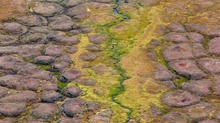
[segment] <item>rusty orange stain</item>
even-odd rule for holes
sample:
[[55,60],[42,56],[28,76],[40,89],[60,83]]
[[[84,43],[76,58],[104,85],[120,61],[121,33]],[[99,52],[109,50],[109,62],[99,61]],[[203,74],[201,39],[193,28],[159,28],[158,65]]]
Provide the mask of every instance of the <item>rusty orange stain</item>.
[[25,13],[28,9],[26,2],[26,0],[0,0],[0,21],[6,19],[10,17],[12,17],[16,15]]

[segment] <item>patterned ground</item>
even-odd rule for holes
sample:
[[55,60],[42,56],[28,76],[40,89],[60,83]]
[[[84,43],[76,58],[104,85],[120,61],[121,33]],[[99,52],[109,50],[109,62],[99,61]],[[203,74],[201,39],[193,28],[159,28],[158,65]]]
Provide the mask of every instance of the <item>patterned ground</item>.
[[[23,9],[19,8],[19,15],[15,16],[15,10],[11,10],[5,5],[6,13],[0,9],[0,13],[4,13],[0,18],[0,123],[106,123],[220,123],[220,109],[219,105],[220,87],[220,48],[220,30],[219,26],[220,2],[216,0],[122,0],[115,1],[111,0],[28,0],[23,3],[19,1],[19,6],[24,5]],[[25,10],[29,12],[21,14]]]

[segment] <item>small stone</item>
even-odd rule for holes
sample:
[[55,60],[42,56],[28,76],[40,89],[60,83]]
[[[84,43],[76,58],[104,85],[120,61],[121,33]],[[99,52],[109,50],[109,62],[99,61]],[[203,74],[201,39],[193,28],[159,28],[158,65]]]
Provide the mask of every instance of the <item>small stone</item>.
[[108,108],[109,109],[105,109],[101,111],[97,114],[93,116],[90,120],[92,123],[103,122],[104,123],[108,123],[110,120],[112,116],[113,112],[112,110]]
[[24,123],[46,123],[44,121],[40,120],[29,120]]
[[60,37],[60,39],[56,42],[54,43],[61,45],[69,45],[70,46],[78,44],[80,41],[76,36],[71,36],[73,37]]
[[[154,6],[159,4],[161,2],[157,0],[145,0],[142,2],[140,2],[140,5],[143,6]],[[127,1],[128,1],[129,0],[127,0]],[[125,0],[125,2],[126,2],[126,1]]]
[[72,18],[64,14],[59,15],[53,16],[48,18],[49,22],[55,21],[58,20],[72,20]]
[[51,71],[55,72],[59,72],[64,70],[65,68],[69,68],[70,66],[70,64],[66,62],[58,62],[60,63],[56,63],[52,64],[51,69]]
[[43,45],[23,45],[20,47],[19,54],[18,52],[19,56],[20,56],[27,59],[28,58],[32,58],[38,56],[42,55],[41,54],[41,50],[43,47]]
[[59,123],[83,123],[81,119],[71,118],[62,118],[62,119],[57,122]]
[[59,3],[63,1],[64,0],[47,0],[45,1],[52,2]]
[[13,54],[17,54],[20,50],[19,51],[20,47],[18,46],[3,46],[5,47],[1,47],[0,50],[0,55],[6,55]]
[[131,119],[126,123],[135,123],[138,122],[133,119]]
[[156,47],[160,45],[160,44],[159,40],[155,39],[153,39],[147,44],[147,48],[151,49]]
[[31,26],[42,26],[47,25],[47,21],[46,18],[43,17],[38,15],[26,15],[28,16],[17,17],[16,20],[24,25]]
[[176,89],[177,88],[174,82],[172,81],[158,81],[159,84],[163,84],[161,86],[165,85],[168,89]]
[[74,7],[82,3],[84,1],[80,0],[63,0],[62,5],[64,5],[66,7]]
[[200,102],[200,103],[193,105],[192,105],[188,107],[184,108],[184,111],[193,119],[197,120],[201,119],[206,118],[212,114],[212,113],[215,109],[216,108],[212,105],[206,102]]
[[4,87],[0,86],[0,98],[1,98],[8,94],[9,89],[8,89]]
[[102,51],[102,47],[99,45],[92,44],[88,44],[86,47],[86,50],[90,51],[99,52],[97,51]]
[[37,56],[39,57],[35,57],[33,60],[33,63],[37,64],[41,64],[46,65],[53,63],[55,60],[55,58],[51,56]]
[[181,75],[187,78],[188,79],[201,79],[207,76],[204,72],[200,69],[199,68],[194,61],[188,60],[175,60],[177,61],[173,61],[168,63],[170,67],[180,75]]
[[96,65],[98,66],[93,66],[92,69],[96,74],[103,75],[105,73],[110,71],[108,67],[104,65]]
[[25,62],[23,60],[16,58],[18,57],[8,56],[3,56],[1,57],[0,58],[0,68],[6,70],[11,70],[15,72],[17,72],[22,69],[26,68],[30,66],[32,66],[32,64]]
[[15,117],[18,116],[24,112],[26,108],[26,104],[24,103],[0,103],[0,112],[1,116],[11,117]]
[[66,46],[64,50],[68,53],[73,54],[77,52],[78,50],[79,49],[75,46]]
[[110,108],[106,108],[108,109],[105,109],[98,113],[98,115],[105,117],[111,117],[113,113],[113,112]]
[[48,26],[41,26],[39,27],[32,27],[30,31],[32,33],[42,33],[47,34],[51,31],[50,30]]
[[164,84],[154,81],[150,81],[148,82],[147,83],[148,86],[144,88],[146,88],[146,92],[152,94],[158,94],[164,91],[169,89],[169,87],[168,87]]
[[91,123],[100,123],[98,122],[103,123],[108,123],[110,120],[110,118],[97,115],[94,116],[90,119]]
[[184,42],[188,41],[187,36],[183,33],[169,32],[171,33],[169,33],[164,36],[164,40],[169,41],[178,42],[176,43]]
[[7,118],[3,118],[5,119],[0,119],[0,123],[16,123],[13,119]]
[[87,105],[87,110],[90,111],[96,110],[100,107],[100,103],[98,102],[87,102],[86,107]]
[[220,66],[219,68],[220,64],[220,59],[210,58],[201,58],[203,59],[199,59],[198,63],[202,69],[203,69],[209,73],[214,74],[220,73]]
[[82,27],[81,31],[84,33],[91,33],[94,29],[90,27]]
[[84,54],[83,52],[80,56],[80,60],[81,59],[85,61],[92,61],[96,59],[97,57],[94,53],[86,52]]
[[220,28],[217,28],[208,32],[208,35],[214,37],[220,37]]
[[46,80],[51,80],[52,78],[52,74],[48,71],[43,70],[34,65],[31,64],[31,66],[26,67],[22,69],[19,71],[17,72],[21,75],[22,75],[37,79]]
[[169,24],[167,28],[171,31],[174,32],[185,32],[186,31],[183,25],[179,23],[172,23],[170,24]]
[[37,100],[37,94],[35,92],[26,90],[26,91],[19,92],[19,93],[7,96],[0,99],[0,102],[3,103],[11,103],[26,102],[32,102],[36,100]]
[[46,55],[58,57],[62,55],[62,47],[55,45],[49,45],[49,46],[45,48],[45,50],[44,54]]
[[202,121],[197,122],[200,123],[219,123],[213,120],[204,120]]
[[65,31],[69,31],[73,28],[74,24],[72,20],[66,19],[58,19],[53,21],[48,25],[54,30]]
[[202,24],[196,23],[198,24],[192,23],[187,23],[186,25],[185,23],[186,30],[189,32],[198,32],[202,34],[206,34],[207,32],[207,28]]
[[39,90],[41,86],[41,81],[43,80],[31,78],[25,78],[27,79],[23,79],[22,82],[22,89],[26,90],[30,90],[35,91]]
[[63,97],[60,93],[53,91],[45,91],[41,93],[41,101],[43,102],[50,103],[54,103],[55,102],[63,99]]
[[207,53],[205,49],[202,44],[198,43],[193,43],[192,46],[192,51],[194,56],[197,57],[202,57],[207,56]]
[[56,106],[57,105],[45,103],[37,103],[39,104],[34,104],[33,107],[34,108],[32,112],[33,117],[37,118],[38,120],[38,118],[46,120],[49,120],[54,119],[54,115],[58,114],[59,111]]
[[172,45],[167,47],[163,52],[163,56],[166,61],[169,61],[183,59],[190,59],[194,58],[193,54],[192,53],[192,48],[187,44],[175,44],[177,45]]
[[102,35],[96,34],[92,35],[91,35],[88,37],[90,42],[92,43],[99,44],[103,43],[107,38],[107,37]]
[[79,34],[83,31],[81,29],[74,29],[69,32],[73,35],[75,35]]
[[161,118],[160,123],[188,123],[189,121],[189,119],[187,115],[182,113],[176,112],[171,112],[165,115]]
[[3,46],[15,44],[17,43],[17,39],[19,39],[15,36],[7,35],[0,34],[0,45]]
[[88,78],[84,78],[80,80],[79,83],[84,85],[87,86],[95,86],[96,82],[96,80]]
[[28,33],[26,34],[21,36],[21,39],[18,41],[21,43],[43,43],[47,42],[46,37],[46,35],[42,33]]
[[220,55],[220,48],[219,50],[220,44],[220,38],[215,38],[211,40],[210,41],[210,42],[208,46],[209,46],[209,50],[208,48],[209,53],[213,54],[214,55]]
[[220,112],[219,111],[214,114],[214,118],[220,120]]
[[83,19],[89,16],[89,12],[87,10],[87,5],[85,4],[81,4],[79,5],[68,9],[66,14],[71,17],[75,19]]
[[50,71],[48,71],[42,70],[38,71],[35,73],[29,76],[36,79],[48,80],[52,80],[52,76],[53,78],[52,73],[48,72]]
[[41,3],[37,3],[36,6],[35,6],[32,8],[33,12],[38,13],[36,14],[41,14],[43,16],[53,16],[59,14],[63,12],[63,7],[62,7],[58,4],[54,3],[40,2]]
[[3,31],[4,29],[7,33],[12,34],[23,34],[27,32],[27,28],[24,26],[18,23],[14,22],[9,22],[11,23],[4,23],[3,27]]
[[18,75],[8,75],[4,76],[1,76],[0,79],[0,86],[1,86],[14,89],[20,89],[21,88],[21,84],[22,84],[20,80],[22,79],[22,76]]
[[174,107],[183,107],[191,105],[199,102],[200,100],[201,99],[197,96],[193,95],[186,91],[180,90],[175,90],[177,91],[167,92],[164,96],[163,94],[162,99],[163,103],[164,103],[169,106]]
[[194,81],[196,80],[192,81],[194,80],[190,81],[189,83],[185,83],[182,85],[182,89],[189,91],[197,95],[202,96],[209,96],[207,95],[211,94],[211,92],[212,82],[208,80],[198,80]]
[[81,74],[80,70],[76,69],[68,69],[64,71],[59,79],[60,79],[61,82],[70,82],[80,77],[81,75]]
[[76,35],[81,33],[81,29],[73,29],[75,30],[71,30],[70,32],[72,35]]
[[219,75],[215,75],[217,76],[214,76],[214,82],[213,90],[214,92],[212,93],[218,96],[220,96],[220,76]]
[[155,52],[154,53],[153,49],[150,48],[146,50],[146,54],[148,58],[152,61],[157,61],[158,57],[159,58]]
[[113,3],[115,1],[113,0],[94,0],[95,2],[104,3]]
[[190,32],[192,33],[188,33],[187,35],[190,41],[194,43],[203,43],[205,39],[203,35],[200,34],[195,32]]
[[73,117],[78,115],[76,114],[81,114],[85,111],[85,107],[83,106],[85,103],[85,101],[79,98],[75,98],[65,101],[65,103],[63,105],[63,112],[69,117]]
[[72,64],[73,61],[72,60],[70,56],[68,55],[64,55],[60,57],[60,61],[62,62],[66,62]]
[[79,87],[75,86],[68,86],[64,88],[62,92],[63,94],[64,95],[71,98],[78,97],[81,93],[82,91]]
[[150,106],[149,111],[148,109],[150,116],[155,117],[159,116],[163,114],[161,109],[159,107],[155,106]]
[[54,43],[60,41],[62,39],[63,41],[64,35],[66,38],[66,33],[61,31],[54,31],[47,34],[47,40],[49,41],[53,41]]
[[156,73],[155,71],[153,75],[154,77],[154,78],[161,81],[166,81],[174,79],[173,78],[173,76],[171,72],[167,71],[156,71]]
[[44,81],[43,86],[42,84],[42,89],[46,91],[58,91],[58,85],[56,83],[48,81]]
[[36,66],[31,64],[31,65],[22,69],[17,72],[19,75],[28,76],[33,74],[41,70]]

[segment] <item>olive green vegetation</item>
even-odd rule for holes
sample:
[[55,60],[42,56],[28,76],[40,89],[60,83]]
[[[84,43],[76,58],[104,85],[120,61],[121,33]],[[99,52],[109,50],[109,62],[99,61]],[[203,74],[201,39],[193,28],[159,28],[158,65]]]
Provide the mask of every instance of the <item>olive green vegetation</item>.
[[45,70],[50,70],[51,68],[51,66],[49,65],[37,65],[38,68]]
[[57,84],[60,88],[64,88],[64,87],[68,86],[68,83],[65,83],[58,81]]
[[[138,102],[135,106],[129,107],[129,102],[123,103],[125,102],[124,97],[122,101],[119,97],[121,95],[127,90],[124,84],[124,82],[130,78],[128,75],[126,70],[121,67],[121,60],[125,55],[129,53],[132,48],[136,46],[136,37],[140,36],[144,33],[144,29],[151,23],[146,13],[148,13],[150,9],[141,9],[142,16],[135,17],[138,12],[129,15],[124,12],[123,11],[123,15],[119,10],[119,14],[115,14],[117,19],[113,21],[107,23],[101,24],[95,26],[96,33],[100,33],[107,36],[108,40],[103,44],[104,53],[104,57],[102,62],[106,65],[112,68],[116,71],[117,75],[111,76],[110,81],[114,77],[116,82],[112,82],[110,85],[104,84],[102,82],[106,83],[110,79],[108,77],[104,76],[99,77],[90,70],[90,75],[94,77],[98,82],[98,83],[106,92],[106,94],[102,94],[97,96],[93,90],[89,88],[84,86],[80,86],[87,94],[83,97],[88,100],[94,100],[99,101],[108,105],[113,110],[114,114],[112,118],[112,122],[126,122],[131,119],[135,118],[133,115],[133,111],[138,109],[132,109],[138,107]],[[135,19],[130,18],[133,16]],[[129,18],[128,20],[123,18]],[[110,100],[112,102],[106,102]],[[95,89],[98,85],[97,86],[92,89]]]
[[[132,101],[133,99],[129,98],[128,95],[123,95],[134,92],[129,88],[126,88],[126,81],[130,80],[130,77],[135,77],[130,75],[127,70],[123,68],[121,62],[124,57],[135,47],[142,48],[148,43],[150,38],[153,38],[153,32],[156,27],[153,23],[154,21],[149,19],[149,10],[151,13],[158,10],[156,8],[152,12],[150,8],[145,8],[141,7],[132,12],[128,15],[123,9],[118,6],[119,14],[114,15],[116,19],[110,21],[106,21],[106,23],[98,24],[94,24],[95,32],[91,33],[98,33],[107,36],[108,38],[103,45],[103,55],[100,59],[93,61],[89,62],[90,65],[96,65],[102,63],[112,70],[101,75],[96,74],[91,68],[83,68],[82,65],[83,65],[82,61],[76,61],[73,67],[82,68],[86,73],[85,77],[89,77],[95,79],[97,82],[95,86],[86,86],[79,84],[79,86],[85,94],[80,98],[90,101],[96,101],[101,103],[100,110],[110,107],[114,112],[112,118],[110,122],[119,122],[121,123],[126,122],[131,119],[141,119],[140,114],[149,109],[148,108],[148,104],[152,103],[161,108],[159,101],[160,94],[154,95],[149,93],[145,94],[140,94],[137,90],[135,92],[139,97],[142,96],[150,97],[152,99],[146,99],[143,97],[145,101],[138,102]],[[72,57],[76,57],[86,51],[82,49],[89,43],[87,35],[79,35],[81,41],[78,45],[79,51]],[[150,35],[147,39],[143,36],[149,24],[151,27]],[[144,108],[141,113],[137,110],[140,106]],[[76,82],[72,82],[67,85],[70,86],[75,86]],[[158,25],[159,22],[155,24]]]
[[[113,88],[110,90],[109,95],[110,96],[112,101],[117,104],[121,107],[128,110],[126,114],[127,114],[127,117],[125,121],[122,121],[126,123],[127,122],[131,119],[131,115],[133,111],[133,109],[125,105],[118,100],[117,101],[117,96],[121,94],[125,91],[124,81],[130,78],[127,76],[126,75],[126,70],[121,67],[120,62],[121,58],[128,52],[127,47],[124,47],[125,45],[120,44],[123,42],[118,38],[116,38],[115,34],[110,31],[110,30],[112,27],[121,23],[124,21],[126,21],[125,18],[127,19],[131,18],[127,14],[120,11],[119,10],[117,15],[116,13],[116,15],[118,19],[117,21],[105,24],[100,26],[102,30],[102,33],[108,36],[109,38],[106,42],[104,47],[106,54],[107,58],[110,60],[107,60],[112,62],[111,67],[116,70],[117,74],[119,75],[118,80],[119,83]],[[126,46],[131,45],[132,45],[132,42],[127,41],[126,44]],[[116,6],[116,9],[118,9],[118,6]],[[115,1],[118,2],[118,0]]]

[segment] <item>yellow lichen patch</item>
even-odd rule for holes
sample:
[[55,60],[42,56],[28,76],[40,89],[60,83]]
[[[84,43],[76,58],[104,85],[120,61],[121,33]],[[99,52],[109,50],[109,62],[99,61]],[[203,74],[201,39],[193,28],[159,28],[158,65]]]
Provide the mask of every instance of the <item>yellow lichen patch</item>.
[[92,13],[89,20],[93,22],[93,23],[100,24],[108,23],[112,21],[118,19],[116,17],[111,14],[106,13],[108,14],[104,13],[97,13],[99,14],[95,13],[97,14]]
[[112,34],[114,34],[115,37],[120,39],[125,40],[133,38],[137,35],[140,34],[142,34],[144,29],[150,22],[148,16],[147,18],[149,10],[150,9],[145,9],[141,8],[137,10],[132,12],[133,13],[129,13],[129,15],[131,19],[125,21],[117,25],[113,26],[110,30]]
[[[86,62],[79,59],[81,53],[86,52],[85,47],[89,43],[87,35],[79,35],[81,41],[78,45],[79,51],[71,57],[76,61],[74,67],[79,68],[84,72],[83,77],[87,77],[95,79],[97,82],[95,86],[91,87],[79,85],[83,90],[85,94],[81,97],[87,100],[100,102],[102,106],[100,110],[110,106],[114,113],[111,122],[114,123],[125,122],[127,118],[128,109],[132,109],[131,119],[132,118],[136,119],[142,123],[154,121],[154,119],[148,117],[150,106],[155,106],[163,109],[161,102],[160,97],[168,88],[165,86],[161,85],[151,78],[151,73],[154,69],[150,59],[147,57],[145,48],[152,39],[158,39],[163,33],[158,29],[162,25],[167,25],[168,23],[177,22],[183,23],[188,22],[210,22],[208,16],[215,18],[214,21],[218,21],[218,18],[216,18],[209,13],[203,13],[197,6],[204,8],[210,9],[211,3],[206,3],[199,5],[193,1],[187,0],[184,1],[180,0],[165,0],[154,6],[143,7],[139,6],[124,6],[118,9],[123,13],[114,15],[108,6],[105,11],[102,7],[95,7],[95,4],[89,8],[91,15],[86,21],[93,24],[96,29],[96,33],[104,34],[108,35],[108,40],[105,44],[101,45],[106,48],[99,59],[91,62]],[[105,65],[110,70],[104,70],[103,74],[99,71],[95,72],[93,67],[98,65]],[[158,61],[164,65],[166,65],[161,55]],[[127,15],[131,19],[123,20],[123,15]],[[162,47],[155,49],[159,55]],[[114,102],[111,97],[116,94],[115,100],[119,103]],[[124,84],[124,90],[120,92],[119,88],[123,87]],[[195,19],[198,17],[200,18],[199,20]],[[129,11],[129,14],[125,13]]]
[[[141,121],[142,122],[146,122],[149,120],[149,122],[154,119],[148,120],[141,117],[141,115],[147,115],[146,112],[149,109],[150,105],[154,105],[158,107],[162,108],[162,106],[160,100],[160,95],[168,88],[160,86],[152,81],[154,81],[153,79],[149,78],[150,74],[154,69],[153,65],[147,56],[145,51],[144,48],[153,38],[157,38],[159,33],[157,33],[159,24],[160,25],[161,25],[165,24],[161,21],[159,16],[162,9],[162,5],[151,9],[148,13],[145,13],[145,18],[146,20],[150,20],[150,24],[146,25],[146,29],[144,27],[140,29],[144,32],[138,35],[134,35],[133,39],[136,39],[134,48],[130,49],[128,54],[125,55],[120,62],[122,67],[123,67],[131,78],[127,80],[124,82],[125,88],[125,92],[118,96],[119,101],[123,103],[125,105],[133,109],[134,110],[132,116],[132,117],[137,119]],[[142,109],[143,110],[138,110],[138,109]]]
[[74,63],[72,67],[80,69],[83,73],[82,78],[91,78],[97,81],[95,86],[86,86],[79,84],[76,83],[78,82],[72,82],[67,86],[73,86],[77,85],[78,86],[82,89],[84,94],[80,97],[88,101],[92,101],[99,102],[101,103],[101,107],[100,110],[110,107],[113,111],[114,112],[111,123],[120,122],[125,122],[127,113],[126,115],[127,110],[121,107],[112,101],[112,97],[108,95],[111,93],[112,89],[113,91],[118,84],[118,79],[119,75],[111,68],[107,66],[105,67],[107,67],[104,73],[97,72],[96,74],[92,68],[98,65],[102,65],[103,58],[106,61],[108,61],[107,57],[99,58],[96,60],[88,62],[84,61],[80,59],[80,55],[85,52],[87,52],[85,49],[86,45],[90,43],[88,39],[87,35],[78,35],[80,42],[77,46],[78,50],[76,54],[71,55],[72,60],[73,58]]
[[[124,122],[126,119],[126,114],[127,110],[121,107],[112,101],[112,99],[109,95],[110,91],[117,86],[118,81],[117,78],[118,78],[116,74],[116,76],[108,74],[108,73],[101,75],[94,74],[92,71],[90,71],[91,73],[89,77],[91,78],[91,77],[95,79],[97,82],[95,86],[85,86],[77,84],[83,91],[84,95],[80,97],[88,101],[92,101],[101,103],[100,111],[103,109],[110,107],[113,111],[114,112],[111,123],[120,122]],[[73,82],[68,85],[69,86],[70,86],[77,85]]]
[[85,35],[78,35],[79,39],[80,39],[80,43],[77,45],[78,49],[78,51],[74,54],[70,55],[74,62],[73,66],[77,68],[82,68],[83,65],[84,67],[84,62],[82,62],[81,58],[80,60],[80,55],[85,52],[86,52],[85,48],[88,43],[89,45],[88,37]]
[[[163,11],[160,16],[161,20],[162,20],[167,23],[177,22],[182,23],[200,23],[206,25],[208,28],[209,29],[217,28],[219,24],[219,19],[218,14],[219,16],[219,10],[220,6],[218,3],[220,2],[217,0],[208,1],[204,0],[193,0],[195,1],[189,0],[163,0],[160,5],[161,5],[164,7]],[[159,8],[156,6],[155,6],[155,7]]]

